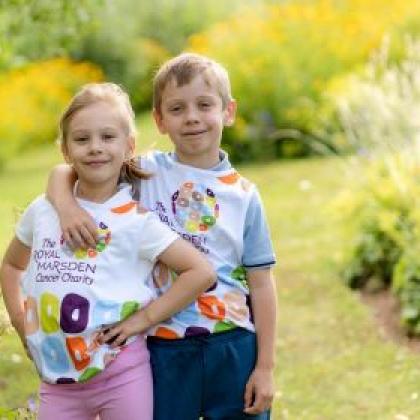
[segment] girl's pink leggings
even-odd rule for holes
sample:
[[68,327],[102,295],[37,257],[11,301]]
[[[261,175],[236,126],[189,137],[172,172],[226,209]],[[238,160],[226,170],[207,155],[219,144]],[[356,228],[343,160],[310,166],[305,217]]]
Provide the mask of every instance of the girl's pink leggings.
[[42,383],[40,389],[40,406],[38,416],[38,420],[91,420],[100,418],[100,420],[153,420],[153,402],[152,379],[148,351],[143,338],[139,338],[120,353],[116,359],[102,372],[84,384],[66,384],[54,385]]

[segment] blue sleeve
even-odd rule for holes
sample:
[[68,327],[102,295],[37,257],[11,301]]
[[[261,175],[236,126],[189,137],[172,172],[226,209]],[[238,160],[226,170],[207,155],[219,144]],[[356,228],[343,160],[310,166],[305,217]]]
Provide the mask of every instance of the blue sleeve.
[[244,231],[244,248],[242,260],[243,265],[247,270],[266,268],[275,264],[275,256],[261,198],[257,190],[255,189],[247,210]]

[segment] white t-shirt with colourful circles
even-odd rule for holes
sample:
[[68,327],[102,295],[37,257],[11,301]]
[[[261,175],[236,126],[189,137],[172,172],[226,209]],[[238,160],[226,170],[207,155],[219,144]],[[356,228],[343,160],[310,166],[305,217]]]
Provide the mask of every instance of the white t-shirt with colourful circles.
[[[195,168],[178,162],[174,154],[155,151],[141,157],[139,166],[155,175],[149,180],[140,183],[140,192],[142,204],[156,213],[162,221],[205,254],[217,273],[217,283],[188,307],[165,322],[152,329],[148,334],[168,339],[181,338],[220,332],[234,328],[238,326],[254,331],[246,271],[269,267],[274,264],[275,258],[261,201],[256,187],[230,166],[226,154],[222,154],[222,160],[216,170]],[[165,291],[175,278],[162,264],[158,263],[153,272],[153,279],[155,286],[159,292]]]
[[178,236],[158,220],[154,214],[146,211],[132,199],[130,188],[126,185],[105,203],[99,204],[78,199],[80,205],[92,215],[97,223],[99,240],[95,249],[71,251],[63,240],[57,214],[49,202],[42,195],[34,200],[24,213],[16,229],[16,235],[20,241],[31,248],[30,262],[22,281],[22,287],[25,297],[25,331],[28,347],[42,379],[49,383],[63,383],[84,382],[103,370],[106,364],[116,356],[120,349],[112,350],[106,345],[99,346],[96,340],[97,332],[102,325],[111,324],[121,320],[148,304],[157,294],[147,282],[157,258]]

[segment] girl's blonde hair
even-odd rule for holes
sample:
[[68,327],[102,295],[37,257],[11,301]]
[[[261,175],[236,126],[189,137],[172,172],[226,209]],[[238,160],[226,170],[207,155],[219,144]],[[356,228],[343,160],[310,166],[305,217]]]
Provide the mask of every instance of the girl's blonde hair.
[[[76,93],[63,113],[59,122],[59,134],[58,141],[63,148],[65,148],[70,123],[74,115],[80,110],[90,105],[100,102],[107,102],[118,107],[121,112],[122,122],[126,125],[127,133],[135,142],[136,136],[135,115],[128,95],[121,87],[113,83],[91,83],[83,86],[80,91]],[[123,164],[121,170],[120,179],[130,183],[134,187],[136,179],[149,179],[151,175],[138,167],[137,162],[135,158],[128,158]]]

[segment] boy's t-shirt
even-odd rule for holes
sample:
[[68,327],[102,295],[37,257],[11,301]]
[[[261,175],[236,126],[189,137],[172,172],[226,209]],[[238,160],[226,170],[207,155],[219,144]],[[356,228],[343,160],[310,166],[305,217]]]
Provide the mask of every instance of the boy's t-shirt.
[[160,222],[154,214],[143,209],[133,200],[128,185],[124,187],[105,203],[100,204],[78,199],[79,204],[93,216],[97,224],[99,241],[95,249],[71,251],[63,240],[57,213],[43,195],[34,200],[25,211],[16,229],[17,238],[31,249],[30,262],[21,283],[25,298],[25,333],[29,350],[42,379],[49,383],[63,383],[84,382],[103,370],[106,364],[115,358],[120,349],[111,349],[106,345],[99,346],[95,339],[101,326],[118,322],[149,303],[156,291],[147,282],[156,259],[178,236]]
[[[257,188],[231,167],[226,154],[222,155],[221,161],[215,168],[207,169],[195,168],[178,162],[175,154],[158,152],[152,152],[140,158],[140,166],[153,174],[152,178],[141,183],[140,188],[141,201],[144,206],[154,211],[164,223],[205,254],[217,273],[217,282],[188,307],[151,330],[148,334],[163,338],[170,339],[201,335],[229,330],[238,326],[254,331],[246,273],[250,270],[268,267],[274,264],[275,258],[260,197]],[[153,281],[159,293],[165,292],[176,277],[158,262],[153,272]]]

